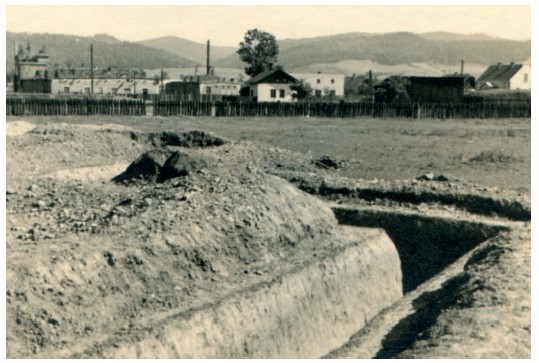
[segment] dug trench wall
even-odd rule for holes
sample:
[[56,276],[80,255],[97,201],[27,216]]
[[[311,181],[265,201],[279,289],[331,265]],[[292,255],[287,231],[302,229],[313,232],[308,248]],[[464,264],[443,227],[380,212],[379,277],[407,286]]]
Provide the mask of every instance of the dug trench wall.
[[381,229],[369,229],[350,227],[341,227],[347,235],[362,235],[346,247],[312,260],[301,266],[295,266],[293,270],[233,294],[213,304],[194,310],[167,317],[145,331],[122,338],[109,339],[98,346],[88,349],[74,357],[128,358],[318,358],[346,342],[349,337],[383,309],[398,301],[402,296],[402,280],[399,256],[393,243]]

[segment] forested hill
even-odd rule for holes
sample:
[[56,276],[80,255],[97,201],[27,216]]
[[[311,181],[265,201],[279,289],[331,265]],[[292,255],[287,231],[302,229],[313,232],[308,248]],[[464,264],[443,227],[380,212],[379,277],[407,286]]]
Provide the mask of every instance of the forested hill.
[[[207,45],[182,38],[173,36],[169,36],[141,41],[139,44],[155,48],[164,50],[169,52],[191,60],[200,64],[206,64],[207,50]],[[235,53],[237,49],[234,47],[218,46],[211,44],[210,54],[210,58],[212,62],[221,58],[226,57]]]
[[58,34],[18,33],[6,32],[6,64],[8,73],[12,72],[14,68],[15,43],[25,48],[28,42],[31,46],[31,53],[36,54],[42,46],[45,46],[46,52],[50,57],[50,65],[58,64],[63,67],[70,66],[79,67],[83,64],[88,66],[90,62],[90,44],[93,44],[94,52],[94,66],[100,68],[148,68],[171,67],[189,67],[194,65],[193,61],[159,49],[152,48],[136,43],[121,41],[109,35],[101,34],[90,37],[86,37]]
[[[531,41],[519,41],[490,38],[486,36],[476,35],[467,36],[458,34],[446,33],[437,33],[415,34],[402,32],[382,34],[356,33],[341,34],[332,36],[279,41],[280,51],[277,61],[288,69],[322,63],[334,63],[344,60],[369,60],[380,64],[389,65],[412,63],[441,64],[456,64],[465,59],[466,63],[487,64],[492,64],[500,62],[523,61],[531,58]],[[240,67],[244,65],[238,60],[238,55],[234,54],[223,59],[216,61],[215,65],[225,67]]]

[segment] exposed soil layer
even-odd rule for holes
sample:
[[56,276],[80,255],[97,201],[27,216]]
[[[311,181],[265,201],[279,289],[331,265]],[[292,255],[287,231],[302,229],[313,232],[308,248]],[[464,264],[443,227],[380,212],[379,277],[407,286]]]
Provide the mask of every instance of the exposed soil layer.
[[[95,126],[15,124],[12,132],[8,121],[7,156],[7,349],[9,358],[98,357],[307,357],[325,355],[343,357],[463,358],[468,357],[509,358],[530,357],[530,254],[529,221],[531,214],[529,196],[470,184],[456,178],[395,181],[348,179],[336,175],[339,168],[316,165],[311,156],[247,141],[228,141],[204,132],[145,132],[115,125]],[[353,269],[345,256],[361,253],[353,246],[368,245],[356,232],[346,232],[339,222],[358,226],[383,228],[396,247],[377,254],[400,257],[385,266],[380,260],[358,259],[373,264],[368,270]],[[396,280],[396,288],[369,283],[378,293],[394,292],[385,297],[360,290],[348,293],[354,287],[337,278],[357,270],[357,279],[367,278],[375,266],[388,281]],[[265,308],[272,313],[265,314],[266,337],[243,319],[255,319]],[[167,338],[190,334],[201,349],[177,347],[179,339]],[[212,345],[200,337],[217,326]],[[364,356],[360,348],[366,341],[377,350]],[[380,314],[362,311],[362,303],[384,311]],[[328,350],[315,340],[326,330]],[[325,310],[336,324],[332,325],[315,313]],[[226,340],[236,330],[244,332],[239,341]],[[394,312],[401,303],[411,306],[401,316]],[[332,267],[322,273],[324,261],[332,261]],[[398,302],[399,288],[409,293]],[[445,267],[461,263],[452,274]],[[229,345],[230,350],[219,350],[219,344]],[[378,325],[380,334],[369,335]],[[235,309],[234,297],[243,308]],[[221,322],[213,326],[211,316]]]

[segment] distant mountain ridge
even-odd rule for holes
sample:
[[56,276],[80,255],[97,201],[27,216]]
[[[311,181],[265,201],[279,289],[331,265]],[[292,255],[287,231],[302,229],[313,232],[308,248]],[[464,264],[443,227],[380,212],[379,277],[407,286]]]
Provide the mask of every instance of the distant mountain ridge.
[[[531,40],[521,41],[501,39],[482,34],[473,34],[467,35],[444,32],[435,32],[416,34],[407,32],[389,33],[360,33],[356,32],[309,38],[278,40],[280,52],[278,56],[278,63],[282,65],[289,71],[308,69],[321,65],[329,69],[338,64],[340,69],[347,70],[354,64],[377,65],[391,69],[415,69],[413,65],[424,64],[425,72],[431,72],[428,65],[436,65],[437,69],[452,69],[463,60],[467,64],[488,65],[500,62],[504,63],[525,61],[531,58]],[[137,42],[125,42],[107,34],[99,34],[89,37],[55,34],[18,33],[6,32],[6,60],[8,72],[13,69],[14,45],[15,41],[24,47],[28,41],[32,45],[34,54],[44,44],[50,57],[50,64],[71,65],[89,64],[89,45],[94,43],[94,64],[98,67],[143,68],[147,69],[170,68],[192,68],[197,64],[206,65],[206,44],[200,43],[174,36],[163,37]],[[211,45],[211,65],[217,68],[243,69],[245,65],[236,54],[237,47],[227,47]],[[412,65],[398,68],[392,66]],[[343,62],[347,62],[343,68]]]
[[[206,64],[207,45],[182,38],[173,36],[165,36],[167,37],[162,37],[138,42],[139,44],[150,47],[167,51],[168,52],[188,59],[199,64]],[[237,48],[233,47],[213,46],[210,39],[210,60],[217,60],[226,57],[235,53]]]
[[[331,36],[293,40],[287,40],[279,41],[280,51],[278,58],[278,63],[283,65],[287,70],[314,64],[321,64],[335,63],[345,60],[368,60],[385,65],[391,65],[415,63],[438,64],[455,64],[463,60],[470,63],[481,64],[491,64],[501,62],[522,61],[531,58],[531,41],[519,41],[491,38],[484,35],[465,35],[439,32],[435,33],[417,34],[402,32],[382,34],[356,33],[339,34]],[[215,66],[232,67],[239,67],[243,65],[235,54],[215,62]]]
[[124,68],[184,67],[189,67],[195,65],[193,61],[165,51],[149,47],[136,43],[122,41],[104,33],[88,37],[59,34],[39,33],[20,33],[6,32],[6,65],[8,73],[13,72],[14,66],[15,45],[25,48],[28,42],[31,46],[32,51],[34,55],[43,45],[50,58],[49,62],[51,66],[57,64],[64,66],[70,64],[74,66],[89,65],[90,61],[90,43],[94,48],[94,66],[101,68],[111,67]]

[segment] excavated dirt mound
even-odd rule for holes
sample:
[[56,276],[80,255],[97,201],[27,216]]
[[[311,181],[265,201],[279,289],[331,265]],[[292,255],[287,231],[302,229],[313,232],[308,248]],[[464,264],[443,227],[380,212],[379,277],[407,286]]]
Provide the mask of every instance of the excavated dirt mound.
[[[317,297],[349,296],[332,290],[339,282],[337,277],[350,271],[336,262],[339,251],[345,254],[349,245],[328,202],[367,209],[372,217],[362,224],[384,227],[394,239],[400,254],[408,241],[426,243],[439,237],[429,218],[416,217],[413,225],[406,225],[408,212],[505,224],[510,232],[483,236],[487,241],[464,259],[461,270],[453,273],[434,271],[436,283],[427,291],[430,281],[416,279],[402,303],[411,305],[409,315],[399,302],[375,319],[332,357],[475,358],[530,358],[530,256],[529,223],[531,212],[529,197],[473,185],[451,178],[447,180],[349,180],[333,175],[337,170],[315,166],[312,157],[246,141],[232,142],[201,132],[171,133],[148,133],[106,126],[46,125],[7,135],[6,235],[7,257],[7,352],[9,358],[108,357],[108,349],[123,349],[145,341],[153,347],[164,346],[166,329],[156,326],[175,317],[191,318],[233,296],[257,296],[254,286],[278,286],[286,292],[279,301],[280,309],[294,311],[291,305]],[[248,329],[264,311],[245,316],[232,302],[227,308],[231,315],[202,320],[191,333],[204,343],[204,330],[215,321],[253,319],[239,330]],[[284,284],[282,276],[311,265],[311,285],[300,285],[306,299],[298,301],[294,283]],[[346,299],[323,306],[335,326],[351,319],[350,311],[343,310],[334,317],[332,309]],[[377,294],[391,290],[373,275],[372,293],[360,293],[369,301],[380,300]],[[280,330],[296,325],[297,313],[278,321]],[[118,171],[131,163],[119,176],[127,183],[111,183],[110,170]],[[364,276],[384,264],[376,259],[359,275]],[[409,251],[402,271],[413,270],[413,251]],[[159,183],[155,182],[169,161],[171,173]],[[446,240],[450,244],[470,234],[460,227],[462,233]],[[357,353],[366,345],[377,348],[368,356]],[[401,263],[394,261],[383,274],[390,276]],[[248,356],[252,347],[241,341],[236,343],[243,347],[242,356]],[[433,232],[413,240],[414,230]],[[382,334],[361,341],[379,326]],[[276,298],[269,289],[263,300]],[[312,340],[329,338],[305,334]],[[315,279],[327,275],[319,287]],[[140,350],[126,356],[144,356]],[[394,217],[383,217],[389,209]],[[90,177],[91,170],[103,170]],[[402,230],[409,235],[398,238]]]
[[[7,238],[8,260],[7,273],[8,357],[61,357],[95,346],[112,335],[141,328],[158,315],[174,311],[188,312],[242,287],[247,287],[278,272],[344,245],[346,241],[334,234],[337,222],[329,207],[286,182],[252,165],[254,154],[264,155],[264,151],[255,151],[254,145],[246,143],[219,149],[152,151],[143,153],[118,179],[160,174],[163,178],[162,183],[133,183],[125,185],[108,182],[42,178],[29,168],[22,168],[9,179],[7,204],[8,216]],[[18,150],[12,143],[10,155],[19,155],[35,141],[49,149],[57,143],[69,148],[75,138],[84,147],[90,131],[71,127],[66,130],[42,127],[35,132],[22,136]],[[128,133],[92,131],[96,136],[93,152],[102,144],[119,140],[127,144]],[[127,147],[126,155],[152,145],[143,143]],[[159,167],[169,152],[171,157]]]

